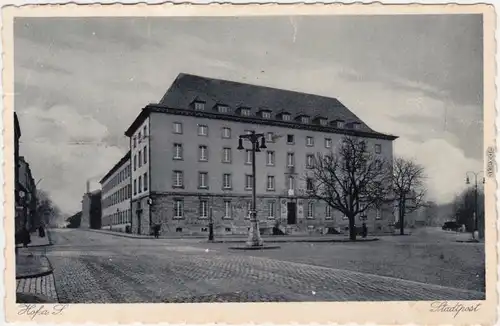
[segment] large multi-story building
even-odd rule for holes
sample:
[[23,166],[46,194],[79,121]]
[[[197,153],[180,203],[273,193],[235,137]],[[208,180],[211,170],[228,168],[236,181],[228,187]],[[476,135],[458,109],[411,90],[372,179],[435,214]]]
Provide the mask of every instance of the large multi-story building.
[[[303,177],[315,154],[333,150],[345,134],[363,137],[369,150],[392,161],[394,137],[374,131],[336,99],[302,93],[183,74],[180,73],[159,103],[146,106],[125,133],[130,139],[132,170],[131,224],[133,233],[148,234],[152,225],[161,224],[163,233],[193,234],[208,232],[208,220],[213,219],[216,232],[220,234],[247,233],[252,189],[251,151],[237,151],[238,136],[253,131],[266,134],[267,148],[256,155],[256,185],[258,217],[262,231],[269,230],[278,223],[287,233],[324,232],[325,228],[343,228],[349,224],[343,215],[323,203],[302,196],[306,183]],[[392,207],[368,212],[366,222],[370,230],[388,231],[393,220]]]
[[19,202],[21,209],[20,208],[22,226],[31,232],[40,226],[40,220],[37,211],[37,195],[36,186],[29,163],[25,159],[23,156],[19,156],[19,159],[17,163],[19,185],[20,193],[19,191],[20,202]]
[[112,168],[100,181],[102,192],[101,207],[102,205],[102,223],[101,228],[116,231],[125,232],[127,226],[130,226],[131,218],[131,207],[130,203],[131,191],[131,159],[130,161],[131,154],[129,150]]

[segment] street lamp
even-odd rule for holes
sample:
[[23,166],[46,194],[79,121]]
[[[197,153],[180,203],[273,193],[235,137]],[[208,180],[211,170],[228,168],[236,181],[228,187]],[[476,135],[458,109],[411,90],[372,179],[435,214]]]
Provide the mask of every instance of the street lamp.
[[239,135],[239,141],[238,150],[244,150],[243,140],[248,140],[252,145],[251,154],[252,152],[252,205],[250,214],[251,222],[251,226],[249,232],[249,236],[246,245],[252,247],[259,247],[263,246],[263,241],[260,235],[258,224],[256,206],[256,166],[255,153],[261,151],[259,150],[267,148],[265,142],[265,135],[261,133],[258,134],[253,131],[251,133],[244,135]]
[[[475,172],[471,171],[467,171],[469,172],[466,172],[466,184],[468,185],[471,183],[468,175],[472,175],[474,178],[474,212],[473,214],[474,224],[473,239],[475,239],[475,235],[478,230],[478,178],[481,173],[485,174],[484,173],[484,171]],[[482,181],[483,185],[485,183],[485,179],[483,176]]]

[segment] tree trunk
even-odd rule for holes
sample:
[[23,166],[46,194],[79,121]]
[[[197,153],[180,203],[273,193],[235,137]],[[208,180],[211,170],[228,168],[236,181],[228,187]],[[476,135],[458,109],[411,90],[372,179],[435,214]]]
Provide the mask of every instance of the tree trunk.
[[355,216],[348,216],[349,222],[349,236],[351,241],[355,241],[356,239],[356,235],[355,220]]
[[402,201],[400,201],[399,217],[400,229],[400,235],[404,235],[404,215],[405,207],[404,200]]

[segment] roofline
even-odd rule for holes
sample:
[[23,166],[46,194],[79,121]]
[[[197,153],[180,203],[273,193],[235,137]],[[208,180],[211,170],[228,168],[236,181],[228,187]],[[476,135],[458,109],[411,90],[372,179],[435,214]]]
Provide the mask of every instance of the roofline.
[[17,137],[21,137],[22,133],[21,135],[21,130],[19,121],[18,116],[16,112],[14,112],[14,123],[15,133],[19,136]]
[[131,151],[129,150],[108,172],[106,174],[99,182],[101,185],[121,166],[131,157]]
[[197,111],[189,109],[184,109],[172,108],[157,104],[150,104],[141,110],[141,112],[124,134],[129,137],[131,137],[133,133],[150,114],[152,112],[179,115],[200,117],[223,120],[266,125],[278,126],[287,128],[318,131],[355,136],[361,136],[369,138],[381,139],[393,141],[400,137],[396,136],[377,132],[372,132],[348,129],[340,129],[329,126],[325,126],[309,124],[304,124],[292,121],[270,120],[257,117],[251,117],[223,114],[207,111]]

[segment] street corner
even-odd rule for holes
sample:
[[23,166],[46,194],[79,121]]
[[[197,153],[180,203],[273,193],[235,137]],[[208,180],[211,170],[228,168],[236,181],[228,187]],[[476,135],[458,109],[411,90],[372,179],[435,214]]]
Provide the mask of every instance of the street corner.
[[16,279],[20,279],[35,278],[51,274],[54,271],[50,263],[50,262],[46,256],[42,256],[30,254],[21,254],[16,256]]

